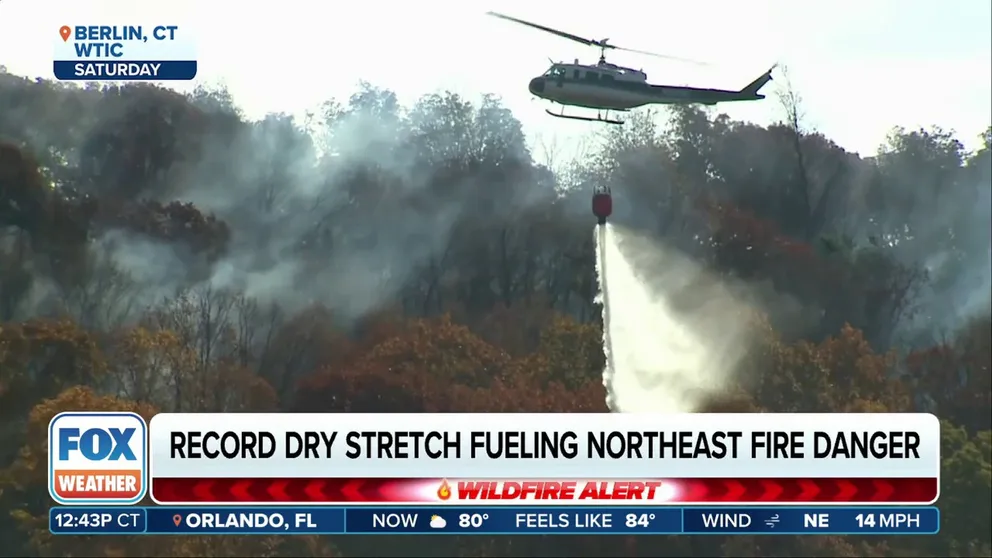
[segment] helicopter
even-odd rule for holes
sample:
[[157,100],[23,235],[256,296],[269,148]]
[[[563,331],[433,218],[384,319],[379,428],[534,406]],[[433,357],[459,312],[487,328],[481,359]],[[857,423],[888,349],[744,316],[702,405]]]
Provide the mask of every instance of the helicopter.
[[[632,109],[651,104],[694,104],[713,105],[724,102],[751,101],[765,99],[758,91],[772,80],[773,67],[739,91],[654,84],[647,83],[647,75],[642,71],[606,62],[606,50],[618,50],[697,64],[695,61],[615,46],[606,39],[592,40],[495,12],[486,12],[491,16],[540,30],[557,36],[600,49],[600,58],[596,65],[582,64],[577,59],[571,64],[552,61],[552,66],[542,75],[529,80],[529,90],[534,96],[562,105],[560,112],[546,111],[549,115],[560,118],[620,125],[624,122],[617,117],[611,117],[610,112],[627,112]],[[566,105],[597,110],[596,117],[565,114]]]

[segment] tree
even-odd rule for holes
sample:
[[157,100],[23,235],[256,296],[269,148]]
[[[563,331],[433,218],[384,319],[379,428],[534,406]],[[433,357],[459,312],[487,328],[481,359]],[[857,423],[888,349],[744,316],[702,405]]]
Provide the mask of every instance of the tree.
[[464,327],[452,323],[450,317],[446,315],[439,318],[414,321],[408,324],[395,336],[384,339],[354,361],[340,368],[326,369],[306,384],[305,393],[300,399],[301,410],[314,412],[328,410],[355,412],[432,412],[457,410],[462,403],[451,397],[452,388],[459,385],[473,388],[491,385],[500,378],[508,357],[501,351],[480,340]]
[[49,422],[59,412],[71,410],[114,411],[128,411],[137,413],[148,421],[156,411],[151,407],[125,400],[98,395],[86,387],[71,387],[51,398],[42,400],[32,408],[27,416],[25,435],[17,458],[4,473],[4,498],[8,497],[7,491],[16,493],[10,500],[21,503],[12,507],[12,515],[19,529],[26,534],[23,552],[38,555],[56,556],[78,554],[98,556],[131,555],[142,555],[146,553],[139,550],[142,544],[148,545],[150,541],[142,542],[139,537],[117,537],[113,538],[91,537],[59,537],[51,535],[48,530],[48,509],[51,505],[47,491],[47,436]]
[[992,520],[992,447],[992,432],[985,430],[974,436],[969,436],[964,429],[945,421],[942,425],[941,453],[942,457],[941,471],[942,475],[941,492],[942,524],[941,535],[927,547],[935,554],[977,556],[990,553],[986,524]]
[[605,362],[602,344],[602,329],[593,323],[579,323],[570,318],[560,316],[554,318],[541,332],[540,341],[533,355],[520,365],[521,373],[531,378],[538,385],[557,382],[569,388],[575,388],[601,379]]
[[860,331],[846,325],[838,336],[829,338],[818,344],[802,341],[790,345],[783,343],[772,334],[761,342],[760,349],[752,354],[741,376],[754,379],[753,391],[757,404],[773,412],[827,412],[834,411],[857,412],[904,412],[910,409],[910,401],[904,385],[892,377],[895,363],[894,355],[876,354]]
[[47,490],[47,436],[48,424],[55,415],[63,411],[85,409],[89,411],[127,411],[137,413],[147,421],[156,413],[155,409],[149,405],[124,399],[98,395],[88,388],[76,387],[60,393],[57,397],[43,401],[31,410],[27,424],[27,444],[21,449],[18,460],[4,473],[3,489],[17,493],[21,505],[11,513],[19,529],[26,535],[24,552],[41,556],[61,556],[76,555],[101,556],[232,556],[286,554],[306,556],[331,556],[329,546],[313,537],[305,537],[301,540],[276,537],[223,538],[217,537],[68,537],[50,535],[48,527],[48,510],[50,506]]
[[906,379],[913,387],[918,396],[925,399],[923,406],[927,409],[974,433],[992,429],[992,418],[987,411],[992,405],[992,378],[989,343],[992,318],[986,316],[972,321],[953,344],[943,344],[910,353],[906,360]]

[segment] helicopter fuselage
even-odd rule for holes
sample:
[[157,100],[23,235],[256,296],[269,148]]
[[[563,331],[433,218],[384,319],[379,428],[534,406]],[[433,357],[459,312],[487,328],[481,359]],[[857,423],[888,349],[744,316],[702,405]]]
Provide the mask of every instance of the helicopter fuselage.
[[531,81],[529,88],[532,94],[543,99],[560,104],[594,109],[627,110],[649,104],[657,101],[651,96],[646,87],[629,88],[625,87],[607,86],[596,84],[572,83],[565,80],[548,80],[539,76]]
[[530,92],[540,98],[564,105],[575,106],[600,110],[612,110],[623,111],[651,104],[698,104],[711,105],[722,102],[760,100],[765,97],[756,92],[771,79],[769,72],[740,91],[648,84],[644,73],[638,71],[611,65],[606,67],[575,64],[556,64],[542,76],[532,79],[529,85]]

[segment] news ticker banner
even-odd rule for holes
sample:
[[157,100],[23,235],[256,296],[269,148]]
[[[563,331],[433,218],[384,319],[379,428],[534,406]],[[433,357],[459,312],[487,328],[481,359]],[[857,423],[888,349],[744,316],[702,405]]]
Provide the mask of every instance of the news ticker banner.
[[125,413],[62,413],[49,423],[50,493],[57,503],[69,505],[135,504],[148,492],[159,505],[261,504],[562,505],[608,503],[612,505],[693,504],[882,504],[927,505],[936,502],[939,490],[939,423],[932,414],[239,414],[158,414],[147,425],[139,416]]
[[196,76],[198,68],[192,31],[188,26],[172,22],[149,21],[136,24],[109,25],[90,22],[75,22],[57,27],[52,29],[54,45],[53,70],[56,79],[63,80],[88,81],[148,80],[155,81],[180,80],[191,80]]
[[55,535],[220,534],[242,535],[267,534],[573,534],[848,534],[857,535],[936,534],[939,530],[939,510],[934,507],[715,507],[706,508],[684,507],[573,507],[551,506],[506,507],[363,507],[278,507],[232,508],[146,507],[140,508],[106,507],[101,508],[57,507],[50,510],[50,530]]

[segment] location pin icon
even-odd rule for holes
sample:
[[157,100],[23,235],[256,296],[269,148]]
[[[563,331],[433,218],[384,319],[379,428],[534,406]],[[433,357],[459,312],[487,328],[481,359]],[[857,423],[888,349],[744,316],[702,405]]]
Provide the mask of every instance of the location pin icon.
[[177,514],[172,517],[174,523],[176,527],[178,527],[182,521],[182,516],[178,514]]
[[67,41],[71,33],[71,28],[68,26],[62,26],[59,31],[59,33],[62,38],[64,42]]

